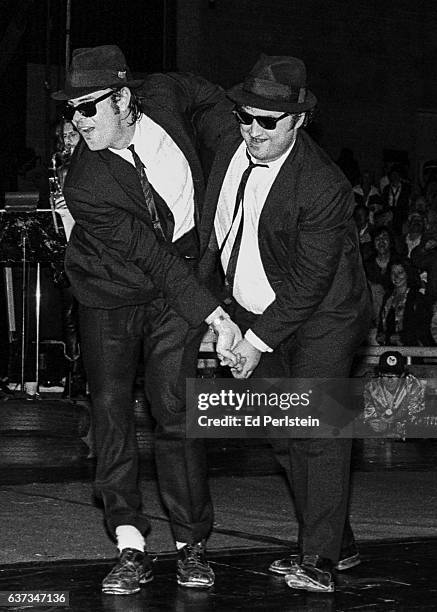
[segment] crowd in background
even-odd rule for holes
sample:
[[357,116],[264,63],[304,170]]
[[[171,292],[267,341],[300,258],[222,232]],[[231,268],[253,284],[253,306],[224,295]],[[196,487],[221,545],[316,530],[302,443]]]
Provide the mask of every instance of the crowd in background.
[[393,346],[432,346],[437,344],[437,162],[430,161],[423,166],[422,184],[414,190],[407,176],[407,169],[398,163],[388,164],[385,173],[378,182],[374,181],[371,173],[366,171],[360,173],[352,154],[340,157],[338,162],[351,182],[355,200],[354,216],[359,234],[361,253],[373,302],[373,323],[368,339],[369,344]]

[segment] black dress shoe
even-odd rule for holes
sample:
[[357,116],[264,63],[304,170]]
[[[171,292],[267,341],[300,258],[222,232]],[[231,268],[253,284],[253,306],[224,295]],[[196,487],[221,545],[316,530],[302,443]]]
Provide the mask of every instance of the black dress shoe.
[[[340,559],[334,568],[338,571],[344,571],[353,568],[361,563],[360,555],[355,545],[355,543],[347,548],[342,549],[340,555]],[[272,572],[282,575],[285,575],[292,572],[296,565],[298,565],[300,560],[300,555],[295,554],[273,561],[268,569]]]
[[315,555],[303,555],[301,563],[293,568],[292,572],[285,576],[285,581],[288,586],[292,588],[314,592],[334,592],[334,583],[332,577],[333,562],[328,559]]
[[140,591],[141,586],[153,580],[152,565],[151,561],[147,554],[131,548],[122,549],[119,560],[112,570],[104,579],[102,583],[102,592],[108,594],[128,595],[136,593]]
[[188,544],[178,551],[177,572],[177,581],[180,586],[192,588],[208,588],[214,585],[215,576],[213,571],[206,559],[205,552],[205,548],[203,543],[198,543],[193,545]]

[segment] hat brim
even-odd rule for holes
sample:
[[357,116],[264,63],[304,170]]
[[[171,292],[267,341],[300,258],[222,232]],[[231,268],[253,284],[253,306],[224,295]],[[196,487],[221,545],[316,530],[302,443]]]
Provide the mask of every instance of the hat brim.
[[385,366],[387,367],[379,367],[378,370],[381,374],[391,374],[398,375],[398,376],[402,375],[405,371],[403,367],[400,368],[395,366],[396,367]]
[[144,83],[144,79],[139,80],[132,80],[124,82],[116,81],[118,82],[101,85],[97,85],[90,87],[67,87],[63,90],[57,91],[51,94],[51,99],[65,101],[81,97],[93,93],[93,92],[113,87],[120,88],[124,87],[135,88],[140,87]]
[[242,83],[230,89],[227,93],[227,97],[239,106],[247,106],[259,109],[272,111],[296,113],[307,111],[315,107],[317,103],[317,99],[311,91],[307,89],[305,101],[303,103],[289,102],[282,100],[272,100],[250,92],[244,89],[244,84]]

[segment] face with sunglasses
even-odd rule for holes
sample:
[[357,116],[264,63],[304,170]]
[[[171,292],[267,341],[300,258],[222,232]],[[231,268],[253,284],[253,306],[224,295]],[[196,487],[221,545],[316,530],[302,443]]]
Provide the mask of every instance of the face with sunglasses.
[[128,108],[130,97],[130,89],[122,88],[117,92],[116,101],[111,96],[115,94],[114,90],[100,90],[76,99],[69,100],[64,110],[64,118],[70,120],[80,133],[91,150],[102,150],[110,147],[117,149],[126,147],[132,139],[134,128],[126,119],[128,115]]
[[242,136],[245,141],[250,154],[256,159],[263,162],[269,162],[274,161],[283,155],[292,145],[295,139],[297,130],[304,121],[304,114],[294,115],[287,113],[272,111],[268,111],[246,106],[240,107],[238,106],[234,108],[233,113],[237,122],[239,123]]

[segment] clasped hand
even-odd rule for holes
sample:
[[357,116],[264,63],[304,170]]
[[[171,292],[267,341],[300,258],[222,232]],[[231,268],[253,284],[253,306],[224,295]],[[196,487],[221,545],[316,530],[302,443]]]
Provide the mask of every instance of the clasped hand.
[[249,341],[242,337],[239,327],[229,318],[220,317],[212,323],[211,327],[217,336],[216,351],[222,366],[229,366],[234,377],[240,379],[248,378],[251,375],[258,364],[261,357],[261,352],[252,345]]

